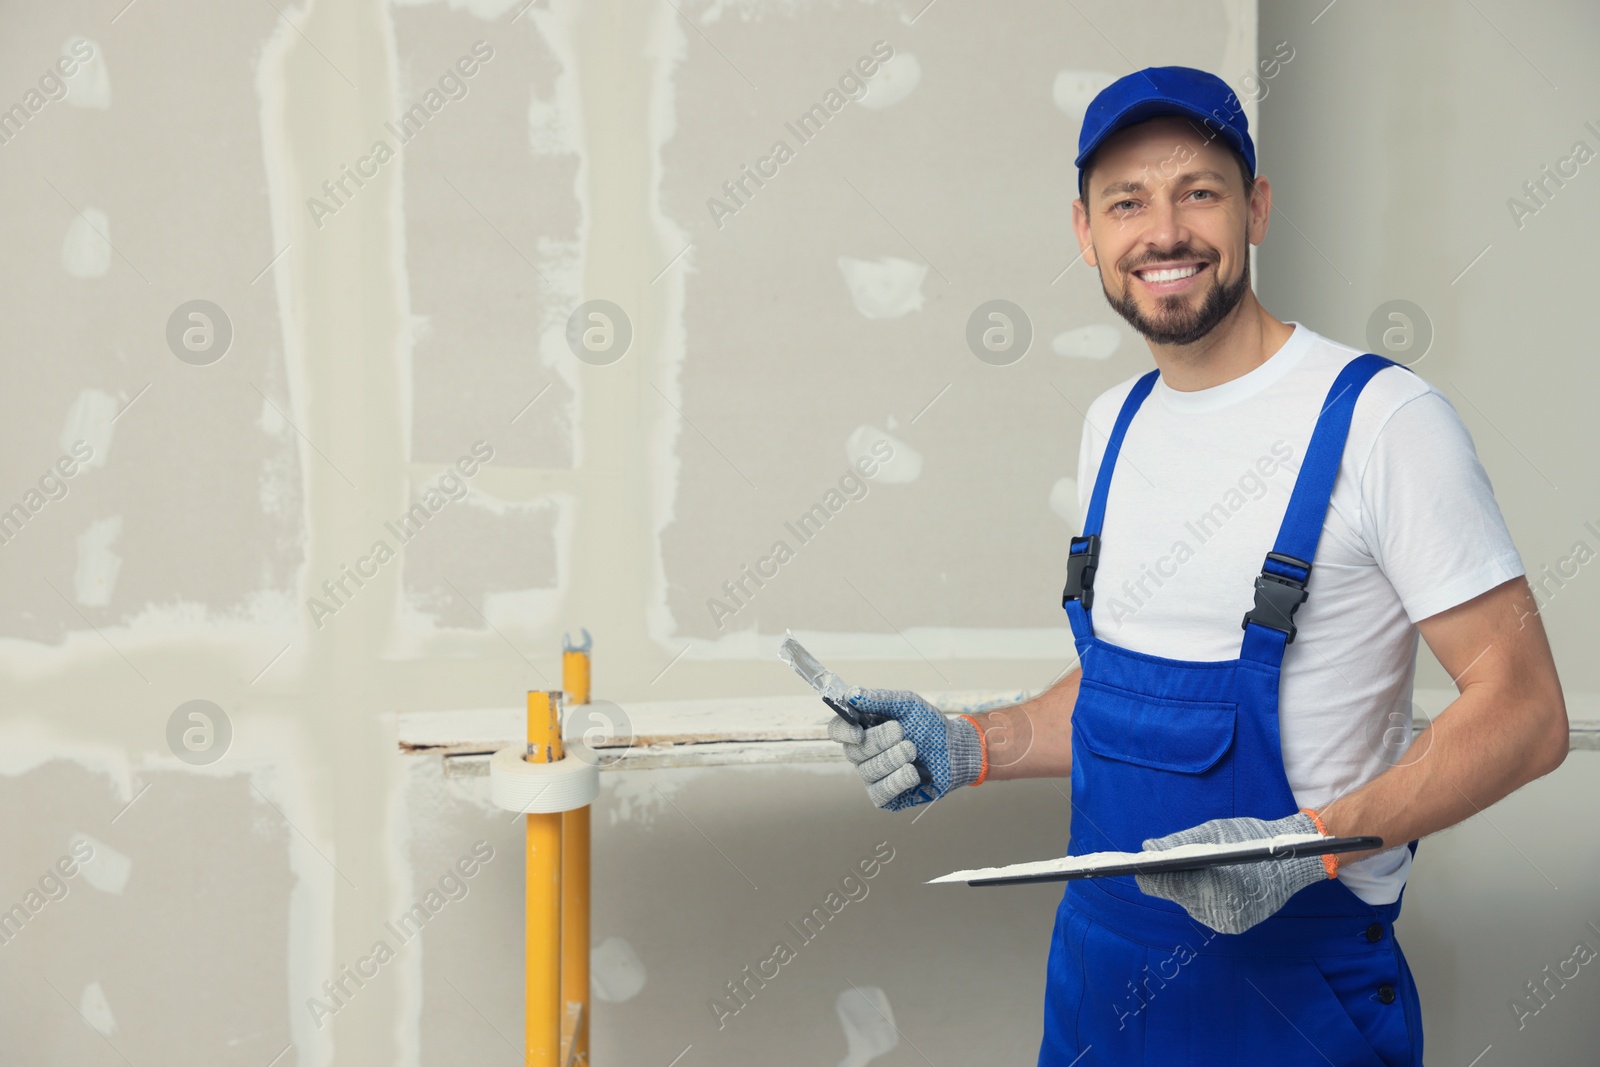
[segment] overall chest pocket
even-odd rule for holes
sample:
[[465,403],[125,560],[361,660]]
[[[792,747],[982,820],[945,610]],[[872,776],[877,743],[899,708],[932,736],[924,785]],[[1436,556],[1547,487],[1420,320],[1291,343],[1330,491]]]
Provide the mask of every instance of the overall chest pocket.
[[1084,678],[1073,714],[1073,811],[1072,829],[1074,853],[1110,850],[1138,852],[1146,838],[1163,836],[1214,818],[1235,815],[1235,760],[1227,758],[1235,742],[1239,706],[1232,702],[1191,701],[1147,696]]
[[1074,737],[1081,737],[1085,745],[1098,756],[1161,771],[1202,774],[1214,766],[1233,745],[1238,712],[1237,703],[1192,701],[1145,696],[1089,679],[1083,679],[1073,717]]

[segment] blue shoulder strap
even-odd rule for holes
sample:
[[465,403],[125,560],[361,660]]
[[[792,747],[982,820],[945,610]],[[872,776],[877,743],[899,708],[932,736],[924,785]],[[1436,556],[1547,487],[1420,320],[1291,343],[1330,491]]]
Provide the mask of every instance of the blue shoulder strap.
[[1142,376],[1136,381],[1120,410],[1101,460],[1083,529],[1084,535],[1100,535],[1111,478],[1125,435],[1134,415],[1152,389],[1159,375],[1158,368]]
[[1122,405],[1100,462],[1082,535],[1072,538],[1069,549],[1067,582],[1063,592],[1063,603],[1077,643],[1081,646],[1092,637],[1092,626],[1088,614],[1093,598],[1092,584],[1098,557],[1099,539],[1111,479],[1124,437],[1135,413],[1151,390],[1159,375],[1159,369],[1153,369],[1137,380]]
[[1405,366],[1369,352],[1347,362],[1331,386],[1316,423],[1272,551],[1268,553],[1255,584],[1255,604],[1240,623],[1245,632],[1240,658],[1273,664],[1280,664],[1286,644],[1294,639],[1293,613],[1307,597],[1306,588],[1342,457],[1354,408],[1361,391],[1377,372],[1389,366]]

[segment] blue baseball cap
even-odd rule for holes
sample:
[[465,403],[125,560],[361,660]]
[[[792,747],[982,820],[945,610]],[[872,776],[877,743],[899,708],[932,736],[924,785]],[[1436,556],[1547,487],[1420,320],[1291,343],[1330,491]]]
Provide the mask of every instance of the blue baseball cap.
[[1088,157],[1109,137],[1122,129],[1159,116],[1173,115],[1192,118],[1202,123],[1209,137],[1219,136],[1243,157],[1252,176],[1256,170],[1256,155],[1241,102],[1227,84],[1214,74],[1187,66],[1149,67],[1118,79],[1095,96],[1087,108],[1080,130],[1079,149],[1075,164],[1081,171]]

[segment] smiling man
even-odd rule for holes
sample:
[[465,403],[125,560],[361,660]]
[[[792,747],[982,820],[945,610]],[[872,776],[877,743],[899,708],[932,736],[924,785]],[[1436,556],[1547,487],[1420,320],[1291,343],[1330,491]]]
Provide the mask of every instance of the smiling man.
[[[983,715],[946,717],[910,691],[858,690],[849,702],[890,720],[865,730],[835,718],[829,726],[879,807],[897,811],[991,779],[1072,776],[1070,855],[1235,842],[1289,834],[1379,837],[1383,848],[1178,872],[1070,881],[1057,912],[1050,952],[1040,1065],[1321,1063],[1393,1067],[1422,1064],[1421,1001],[1393,929],[1418,839],[1466,819],[1564,761],[1569,731],[1561,687],[1522,565],[1467,431],[1447,398],[1413,371],[1271,316],[1250,290],[1248,251],[1266,238],[1273,202],[1237,99],[1218,77],[1185,67],[1143,69],[1110,85],[1090,104],[1080,133],[1074,227],[1085,261],[1098,269],[1107,301],[1146,339],[1155,367],[1105,392],[1088,408],[1078,465],[1084,534],[1071,540],[1064,600],[1080,664],[1038,698]],[[1460,696],[1412,741],[1411,698],[1419,633],[1457,685]]]

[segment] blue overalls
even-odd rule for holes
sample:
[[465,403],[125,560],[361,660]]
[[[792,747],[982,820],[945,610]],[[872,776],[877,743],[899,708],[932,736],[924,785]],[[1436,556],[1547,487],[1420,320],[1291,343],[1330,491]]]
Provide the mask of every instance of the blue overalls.
[[[1142,894],[1132,876],[1069,881],[1057,913],[1049,957],[1040,1067],[1217,1064],[1421,1067],[1421,1009],[1413,978],[1392,930],[1402,902],[1370,906],[1337,879],[1325,879],[1296,893],[1278,913],[1238,935],[1219,933],[1192,919],[1174,902]],[[1158,377],[1155,369],[1139,379],[1121,409],[1102,459],[1082,536],[1072,539],[1065,602],[1083,672],[1072,720],[1071,854],[1141,850],[1143,841],[1218,818],[1248,815],[1270,821],[1297,813],[1298,805],[1284,771],[1279,734],[1279,677],[1286,644],[1294,637],[1293,612],[1303,599],[1356,400],[1368,379],[1393,361],[1368,353],[1351,360],[1333,382],[1305,455],[1277,539],[1256,582],[1255,605],[1244,617],[1241,652],[1235,661],[1185,661],[1144,654],[1104,642],[1094,635],[1090,617],[1101,526],[1111,477],[1128,426]]]

